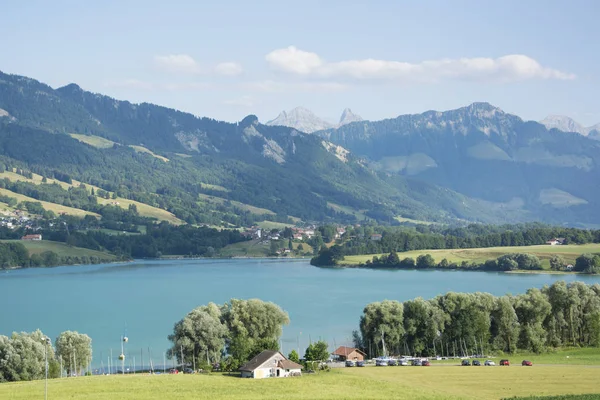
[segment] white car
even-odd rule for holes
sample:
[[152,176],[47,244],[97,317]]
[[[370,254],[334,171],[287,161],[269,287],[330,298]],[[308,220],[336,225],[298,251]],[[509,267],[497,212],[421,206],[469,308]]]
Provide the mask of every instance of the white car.
[[484,364],[486,366],[494,366],[496,365],[494,361],[490,360],[486,360]]
[[401,366],[408,366],[409,364],[407,360],[403,359],[402,359],[398,361],[398,365]]

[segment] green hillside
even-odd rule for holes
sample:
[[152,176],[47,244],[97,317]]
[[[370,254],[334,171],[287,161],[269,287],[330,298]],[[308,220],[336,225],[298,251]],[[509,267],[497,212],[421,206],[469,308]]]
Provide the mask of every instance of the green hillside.
[[17,240],[1,240],[0,242],[10,243],[11,242],[15,242],[23,244],[30,254],[40,254],[46,251],[51,251],[55,253],[60,257],[80,257],[85,256],[89,257],[94,256],[100,259],[110,261],[114,261],[118,258],[111,253],[71,246],[64,243],[45,240],[39,241]]

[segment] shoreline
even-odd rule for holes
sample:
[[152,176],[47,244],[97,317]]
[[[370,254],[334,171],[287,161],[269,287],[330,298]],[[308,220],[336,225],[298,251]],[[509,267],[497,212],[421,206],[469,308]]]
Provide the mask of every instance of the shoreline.
[[582,272],[572,271],[563,271],[541,270],[515,270],[511,271],[489,270],[465,268],[439,268],[435,267],[431,268],[404,268],[382,267],[369,267],[357,264],[340,264],[332,266],[317,266],[315,267],[328,268],[356,268],[361,269],[384,270],[389,270],[432,271],[457,271],[480,272],[489,272],[511,274],[537,274],[560,275],[588,275],[592,276],[600,274],[586,274]]

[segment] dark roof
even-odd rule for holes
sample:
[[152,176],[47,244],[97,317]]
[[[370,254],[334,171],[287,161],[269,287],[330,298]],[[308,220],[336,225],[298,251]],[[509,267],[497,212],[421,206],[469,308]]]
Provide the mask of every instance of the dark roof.
[[355,351],[362,354],[362,355],[366,355],[367,354],[357,348],[342,346],[341,346],[331,354],[341,356],[345,356]]
[[301,369],[303,368],[302,365],[296,363],[290,360],[286,359],[287,360],[283,360],[279,361],[278,365],[280,368],[287,369]]
[[252,372],[274,356],[281,353],[275,351],[269,350],[265,350],[253,358],[241,367],[240,366],[239,371],[245,371]]

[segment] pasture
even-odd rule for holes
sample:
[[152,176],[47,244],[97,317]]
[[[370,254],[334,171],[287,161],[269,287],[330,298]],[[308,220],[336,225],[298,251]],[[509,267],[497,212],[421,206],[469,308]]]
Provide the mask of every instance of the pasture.
[[64,243],[45,240],[39,241],[6,240],[2,240],[1,242],[9,243],[12,242],[23,244],[30,254],[40,254],[46,251],[53,251],[60,257],[65,257],[69,256],[74,257],[89,256],[87,257],[95,256],[102,259],[109,260],[116,260],[116,256],[110,253],[72,246],[70,246]]
[[[343,368],[295,378],[252,380],[218,373],[190,375],[152,375],[148,374],[101,376],[56,379],[48,381],[48,398],[97,400],[112,399],[177,399],[181,398],[200,399],[360,399],[498,399],[515,397],[600,393],[600,382],[597,378],[600,370],[597,366],[565,366],[557,365],[533,367],[465,367],[440,365],[428,367],[387,367]],[[42,397],[44,392],[44,380],[28,382],[8,383],[0,384],[0,398],[20,400]]]

